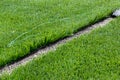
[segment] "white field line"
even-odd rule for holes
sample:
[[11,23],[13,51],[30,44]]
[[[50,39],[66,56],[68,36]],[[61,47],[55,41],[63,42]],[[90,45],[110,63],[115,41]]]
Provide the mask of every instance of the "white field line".
[[44,48],[40,49],[36,52],[25,58],[19,61],[12,64],[6,66],[1,69],[0,70],[0,75],[2,75],[4,73],[9,73],[9,74],[16,68],[22,65],[24,65],[34,59],[38,57],[43,54],[45,54],[50,51],[55,51],[58,46],[59,48],[59,46],[64,44],[69,41],[74,39],[75,38],[79,37],[84,34],[87,33],[88,33],[97,28],[102,27],[109,23],[109,22],[113,20],[114,19],[110,17],[108,18],[107,18],[104,20],[100,22],[96,23],[93,25],[89,26],[83,30],[80,31],[76,33],[71,36],[57,42],[53,44],[51,44],[51,45]]

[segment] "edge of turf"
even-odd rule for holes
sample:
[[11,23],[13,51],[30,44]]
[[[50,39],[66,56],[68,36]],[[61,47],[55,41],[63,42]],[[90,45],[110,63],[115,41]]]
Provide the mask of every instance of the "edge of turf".
[[[88,25],[86,25],[78,29],[73,32],[73,35],[68,35],[62,38],[59,38],[59,39],[55,41],[42,46],[42,47],[36,49],[32,52],[31,52],[23,57],[21,57],[15,61],[10,62],[5,66],[0,67],[0,74],[1,74],[6,71],[11,72],[12,70],[13,69],[17,67],[15,66],[19,67],[18,66],[25,64],[31,60],[36,57],[36,54],[38,57],[37,53],[39,53],[39,55],[44,54],[42,53],[46,53],[50,51],[52,50],[50,50],[49,49],[49,47],[55,48],[53,49],[54,51],[56,47],[59,47],[57,45],[61,44],[63,42],[64,43],[70,40],[63,41],[66,39],[67,39],[71,38],[74,39],[74,36],[77,35],[77,37],[82,35],[83,34],[87,33],[83,31],[86,31],[88,28],[89,31],[87,32],[89,32],[94,29],[95,28],[93,28],[89,30],[89,28],[93,27],[95,24],[98,24],[104,21],[109,18],[110,18],[112,19],[117,17],[112,16],[112,13],[110,13],[110,16],[104,17],[98,20],[95,19],[95,20]],[[23,61],[27,58],[29,58],[29,60],[25,62]],[[48,48],[48,50],[46,50],[47,48]],[[42,50],[41,51],[41,52],[38,51]],[[33,58],[30,57],[33,56]],[[98,26],[100,26],[99,24]]]

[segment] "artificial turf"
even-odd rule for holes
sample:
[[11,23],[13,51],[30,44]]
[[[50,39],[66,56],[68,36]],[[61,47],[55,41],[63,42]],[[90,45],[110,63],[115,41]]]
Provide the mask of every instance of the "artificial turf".
[[115,10],[115,9],[119,7],[120,3],[119,0],[0,0],[0,67],[12,62],[13,62],[25,56],[36,49],[36,48],[44,46],[61,38],[72,35],[75,32],[79,29],[87,25],[89,25],[105,17]]
[[105,26],[105,27],[97,29],[88,34],[85,34],[80,37],[66,43],[67,44],[62,45],[55,51],[49,52],[49,54],[42,56],[34,60],[33,60],[26,65],[24,66],[22,66],[16,69],[9,75],[3,75],[0,79],[3,80],[119,80],[120,78],[120,35],[120,18],[117,18],[110,23]]

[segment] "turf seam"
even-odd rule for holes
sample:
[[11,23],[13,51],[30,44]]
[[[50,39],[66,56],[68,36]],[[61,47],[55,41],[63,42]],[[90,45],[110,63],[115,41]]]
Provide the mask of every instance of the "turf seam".
[[1,68],[0,69],[0,75],[4,73],[5,72],[9,73],[9,74],[16,68],[22,65],[24,65],[34,59],[38,57],[43,54],[48,53],[50,51],[55,51],[58,46],[59,48],[59,46],[64,44],[69,41],[73,40],[75,38],[79,37],[84,34],[87,33],[88,33],[97,28],[105,26],[107,24],[114,19],[114,18],[110,16],[110,17],[105,18],[100,20],[101,21],[98,21],[95,23],[82,28],[83,29],[78,30],[71,36],[66,37],[62,39],[55,41],[55,42],[43,47],[38,49],[35,51],[31,53],[29,54],[31,55],[28,55],[20,60],[17,61],[9,64]]

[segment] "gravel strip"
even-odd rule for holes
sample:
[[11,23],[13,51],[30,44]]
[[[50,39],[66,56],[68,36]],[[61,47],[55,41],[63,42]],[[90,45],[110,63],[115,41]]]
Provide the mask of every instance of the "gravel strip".
[[35,58],[39,57],[40,55],[45,54],[50,51],[55,51],[57,47],[66,43],[66,42],[78,37],[79,37],[84,34],[87,33],[88,33],[97,28],[102,27],[107,24],[114,19],[112,17],[108,17],[110,18],[107,18],[90,26],[89,26],[86,28],[80,31],[79,31],[71,36],[58,41],[54,43],[49,45],[49,46],[44,47],[46,48],[42,48],[38,50],[35,52],[34,52],[30,55],[26,57],[21,60],[17,61],[16,62],[9,65],[7,65],[4,67],[0,69],[0,75],[2,75],[2,74],[7,72],[8,73],[10,74],[13,70],[19,66],[24,65]]

